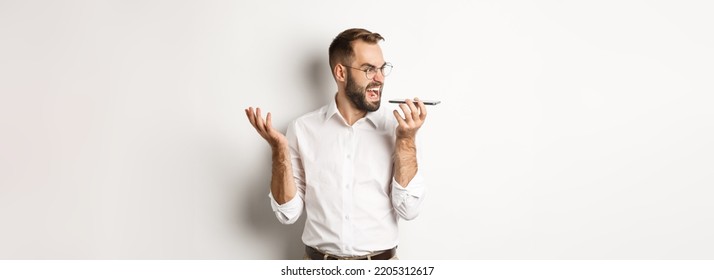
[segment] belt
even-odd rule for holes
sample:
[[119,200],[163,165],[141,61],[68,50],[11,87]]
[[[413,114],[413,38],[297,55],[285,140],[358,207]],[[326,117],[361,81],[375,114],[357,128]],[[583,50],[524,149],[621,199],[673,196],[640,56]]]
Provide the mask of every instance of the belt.
[[368,255],[362,256],[348,257],[344,257],[328,254],[320,251],[310,246],[306,246],[306,253],[308,257],[312,260],[388,260],[394,257],[396,253],[396,247],[394,248]]

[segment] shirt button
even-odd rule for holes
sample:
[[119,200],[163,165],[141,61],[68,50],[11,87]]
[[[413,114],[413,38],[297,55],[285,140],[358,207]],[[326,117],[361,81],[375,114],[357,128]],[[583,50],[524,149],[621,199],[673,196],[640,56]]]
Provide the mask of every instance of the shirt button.
[[350,159],[351,159],[351,154],[347,154],[347,158]]
[[349,215],[346,215],[345,218],[347,220],[349,220],[350,219]]

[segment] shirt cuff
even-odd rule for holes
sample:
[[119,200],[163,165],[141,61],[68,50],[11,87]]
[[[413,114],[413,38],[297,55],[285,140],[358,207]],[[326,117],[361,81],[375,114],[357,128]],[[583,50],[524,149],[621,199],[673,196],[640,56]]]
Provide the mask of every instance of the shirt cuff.
[[424,192],[424,181],[421,175],[417,172],[413,179],[409,182],[408,187],[404,187],[398,183],[394,177],[392,177],[392,189],[393,195],[397,195],[399,197],[410,196],[419,198],[423,196]]
[[300,212],[302,206],[300,202],[300,198],[297,194],[289,201],[281,205],[276,201],[269,191],[269,196],[271,203],[271,208],[276,214],[280,213],[282,217],[286,221],[291,220],[296,214]]

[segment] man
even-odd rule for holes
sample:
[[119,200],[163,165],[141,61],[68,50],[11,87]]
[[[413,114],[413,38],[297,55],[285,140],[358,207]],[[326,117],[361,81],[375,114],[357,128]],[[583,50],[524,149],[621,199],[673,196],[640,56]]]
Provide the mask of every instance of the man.
[[306,246],[306,259],[395,259],[398,242],[398,219],[412,220],[418,215],[424,192],[423,179],[418,171],[416,141],[417,132],[424,122],[427,112],[423,103],[416,98],[400,105],[401,113],[395,109],[392,116],[380,109],[384,79],[393,66],[385,61],[378,42],[384,38],[379,34],[362,29],[348,29],[338,35],[329,46],[329,63],[338,89],[333,101],[316,111],[303,115],[290,124],[285,136],[273,128],[270,113],[263,120],[260,109],[246,108],[247,118],[261,136],[270,144],[272,151],[272,176],[270,196],[272,208],[280,222],[286,224],[294,223],[304,211],[308,213],[302,238]]

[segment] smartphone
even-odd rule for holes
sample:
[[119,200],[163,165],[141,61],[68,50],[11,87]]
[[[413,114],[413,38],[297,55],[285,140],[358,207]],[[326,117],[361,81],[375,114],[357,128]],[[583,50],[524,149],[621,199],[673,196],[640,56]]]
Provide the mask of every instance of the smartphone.
[[[436,105],[440,103],[440,101],[432,100],[419,100],[425,104],[423,105]],[[394,99],[396,100],[389,100],[389,103],[406,103],[406,101],[404,100],[398,100]]]

